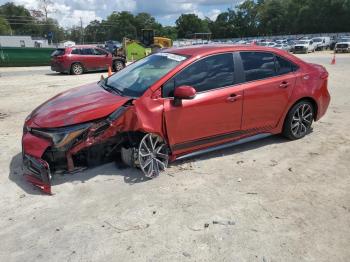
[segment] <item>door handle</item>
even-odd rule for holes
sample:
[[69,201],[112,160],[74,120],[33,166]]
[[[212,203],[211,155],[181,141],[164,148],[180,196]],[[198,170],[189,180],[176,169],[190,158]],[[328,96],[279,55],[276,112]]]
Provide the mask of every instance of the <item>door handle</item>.
[[286,81],[284,81],[278,86],[281,88],[287,88],[289,85],[290,84]]
[[228,102],[234,102],[238,100],[241,96],[242,95],[232,94],[226,99]]

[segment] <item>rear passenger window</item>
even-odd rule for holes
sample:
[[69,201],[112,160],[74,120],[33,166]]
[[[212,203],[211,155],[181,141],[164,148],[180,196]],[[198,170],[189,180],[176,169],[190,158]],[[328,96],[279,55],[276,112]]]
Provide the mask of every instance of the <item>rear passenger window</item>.
[[188,85],[194,87],[197,92],[201,92],[208,91],[213,89],[234,85],[234,70],[233,53],[228,53],[224,54],[215,55],[202,59],[190,65],[166,83],[163,87],[163,97],[172,97],[173,95],[174,88],[180,86],[184,85]]
[[80,54],[80,49],[76,49],[76,48],[72,50],[71,53],[72,54]]
[[85,48],[81,49],[81,55],[94,55],[93,49],[89,48]]
[[251,81],[263,79],[275,76],[275,65],[274,56],[272,53],[260,52],[242,52],[240,53],[243,64],[245,75],[246,82],[247,81]]
[[287,74],[291,72],[296,71],[297,67],[292,63],[285,59],[278,56],[276,56],[276,75],[280,75]]

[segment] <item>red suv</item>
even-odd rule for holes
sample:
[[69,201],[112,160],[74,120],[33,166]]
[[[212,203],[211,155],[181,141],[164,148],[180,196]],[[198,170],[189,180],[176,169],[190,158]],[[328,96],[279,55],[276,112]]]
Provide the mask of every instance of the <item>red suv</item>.
[[282,50],[255,46],[198,46],[175,49],[170,49],[147,57],[134,63],[108,78],[101,81],[72,89],[56,96],[34,110],[25,121],[22,143],[23,147],[23,160],[27,179],[47,192],[51,192],[50,182],[55,172],[73,172],[77,167],[93,165],[113,160],[121,156],[122,160],[130,166],[140,168],[145,176],[151,178],[155,177],[168,166],[168,162],[270,135],[282,133],[291,140],[300,139],[310,132],[312,123],[322,117],[326,111],[330,101],[327,85],[328,74],[324,67],[307,63]]
[[78,75],[88,71],[92,71],[107,70],[109,66],[115,71],[119,71],[125,67],[125,59],[121,57],[116,58],[112,56],[112,54],[103,49],[93,46],[85,46],[76,46],[56,49],[51,56],[51,70],[54,71],[64,73],[70,73],[76,75]]

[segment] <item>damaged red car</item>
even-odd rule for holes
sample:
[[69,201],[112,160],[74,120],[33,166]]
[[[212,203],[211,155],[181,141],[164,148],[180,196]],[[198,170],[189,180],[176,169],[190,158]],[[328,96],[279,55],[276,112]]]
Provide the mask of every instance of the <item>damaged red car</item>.
[[330,101],[330,96],[327,88],[328,74],[324,67],[314,64],[307,63],[281,50],[255,46],[239,46],[211,45],[169,49],[149,56],[132,64],[111,76],[98,82],[71,89],[52,98],[34,110],[25,121],[22,141],[24,174],[27,179],[47,193],[51,193],[51,182],[57,172],[73,172],[78,168],[92,166],[120,158],[129,166],[140,168],[144,176],[153,178],[166,168],[170,161],[249,141],[269,135],[282,133],[289,139],[300,139],[310,132],[312,123],[324,116]]

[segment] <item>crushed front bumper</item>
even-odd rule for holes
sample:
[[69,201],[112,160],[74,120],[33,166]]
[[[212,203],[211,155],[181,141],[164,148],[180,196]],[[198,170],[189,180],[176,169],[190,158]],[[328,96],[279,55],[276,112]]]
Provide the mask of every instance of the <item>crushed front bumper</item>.
[[22,138],[22,150],[23,170],[23,174],[27,181],[40,188],[44,192],[51,195],[51,176],[49,164],[45,160],[41,159],[45,151],[51,144],[51,142],[42,138],[37,137],[26,131],[25,131]]
[[49,165],[47,162],[41,159],[36,158],[29,155],[23,154],[23,169],[24,175],[28,182],[29,182],[38,187],[44,192],[48,194],[51,194],[51,175]]

